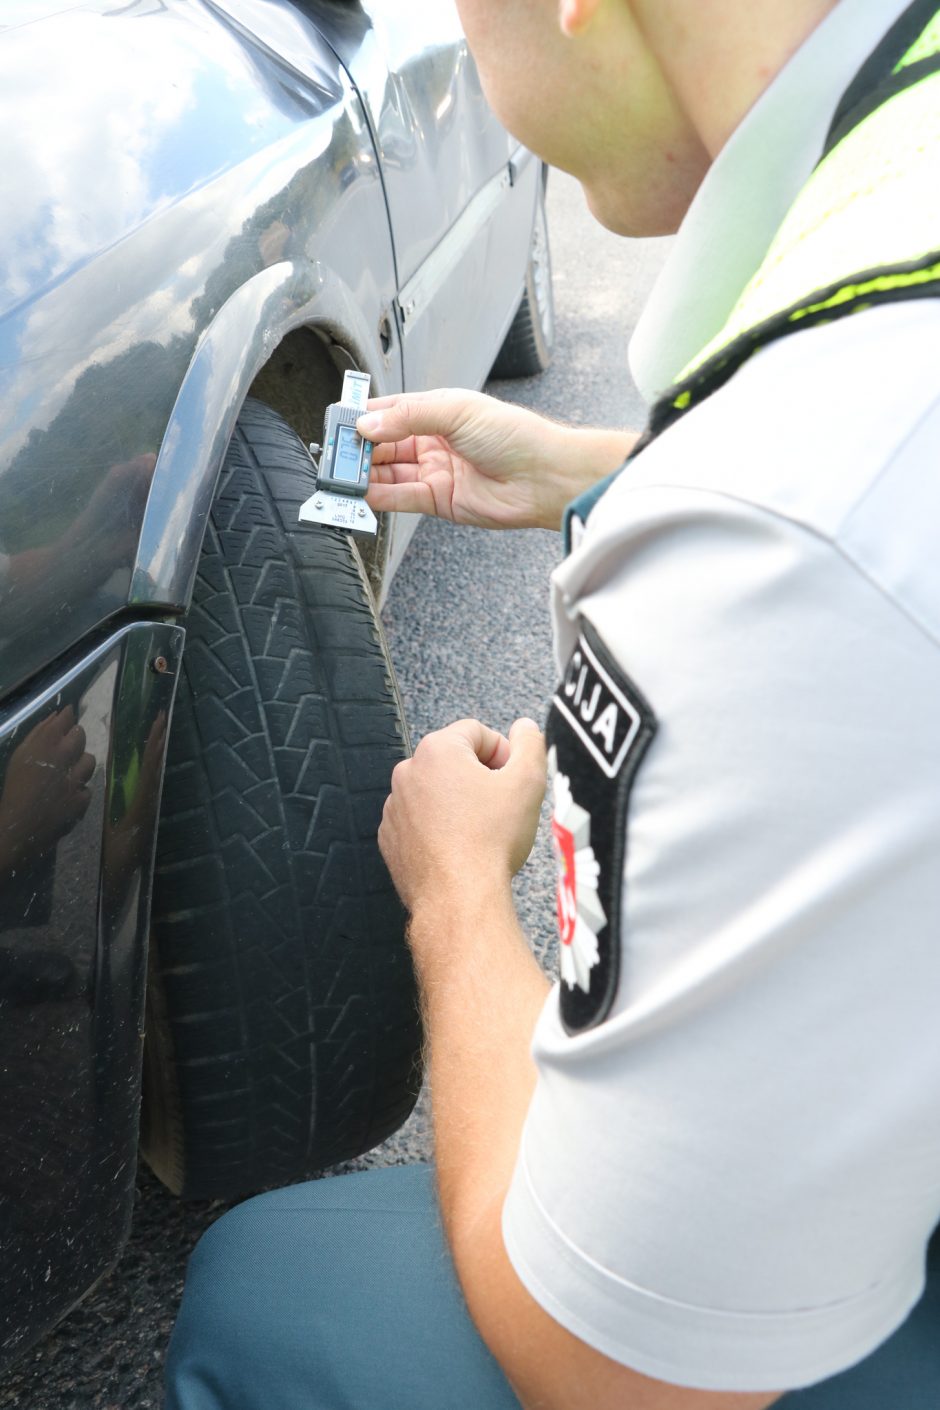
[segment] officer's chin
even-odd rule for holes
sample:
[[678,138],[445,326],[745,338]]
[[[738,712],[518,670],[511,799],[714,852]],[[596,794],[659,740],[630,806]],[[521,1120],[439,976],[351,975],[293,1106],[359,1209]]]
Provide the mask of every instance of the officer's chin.
[[588,207],[596,220],[614,234],[636,238],[647,238],[671,235],[677,231],[701,182],[701,173],[693,180],[668,179],[674,175],[670,171],[664,180],[639,180],[633,183],[596,185],[582,182]]

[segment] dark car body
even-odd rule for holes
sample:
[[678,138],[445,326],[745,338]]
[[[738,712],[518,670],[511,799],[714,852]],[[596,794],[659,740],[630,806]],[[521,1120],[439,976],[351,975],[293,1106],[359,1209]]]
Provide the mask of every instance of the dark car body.
[[[346,365],[369,371],[374,395],[433,385],[481,386],[519,303],[537,199],[540,165],[505,133],[488,108],[449,2],[305,0],[9,0],[0,14],[0,98],[6,134],[0,252],[0,1230],[4,1275],[0,1361],[11,1357],[65,1311],[114,1263],[130,1223],[136,1155],[151,873],[163,754],[153,746],[170,711],[187,607],[220,465],[239,410],[250,390],[279,409],[308,441]],[[87,807],[70,809],[70,772],[46,736],[79,727],[95,764]],[[407,528],[386,520],[368,566],[380,593],[402,550]]]

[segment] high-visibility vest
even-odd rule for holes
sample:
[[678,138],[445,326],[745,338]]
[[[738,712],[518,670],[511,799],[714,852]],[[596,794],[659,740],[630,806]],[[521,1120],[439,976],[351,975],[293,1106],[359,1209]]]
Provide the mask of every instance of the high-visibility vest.
[[[692,360],[652,409],[647,430],[629,459],[633,459],[660,433],[718,389],[759,349],[783,337],[896,300],[940,296],[940,8],[935,0],[916,0],[902,14],[855,77],[838,106],[821,157],[722,329]],[[569,506],[566,528],[573,514],[582,521],[620,470]]]

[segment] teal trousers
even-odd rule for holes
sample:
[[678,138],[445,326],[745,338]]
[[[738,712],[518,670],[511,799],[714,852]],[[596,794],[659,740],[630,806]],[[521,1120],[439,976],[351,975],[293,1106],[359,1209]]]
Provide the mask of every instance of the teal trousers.
[[[228,1212],[204,1234],[191,1257],[182,1304],[168,1353],[166,1410],[519,1410],[519,1402],[473,1327],[460,1294],[438,1219],[430,1167],[417,1165],[354,1174],[297,1185],[254,1198]],[[940,1405],[940,1239],[932,1243],[928,1291],[903,1328],[862,1365],[822,1384],[784,1397],[779,1410],[936,1410]]]

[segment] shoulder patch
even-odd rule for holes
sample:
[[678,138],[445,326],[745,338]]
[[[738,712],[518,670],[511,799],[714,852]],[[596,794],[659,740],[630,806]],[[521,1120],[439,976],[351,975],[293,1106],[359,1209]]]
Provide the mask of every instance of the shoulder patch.
[[573,1034],[600,1024],[610,1011],[619,982],[621,893],[626,850],[629,797],[636,772],[657,728],[653,711],[639,690],[615,662],[592,626],[582,619],[578,640],[553,698],[546,727],[553,806],[552,832],[558,871],[557,901],[560,945],[561,1014],[565,1030]]

